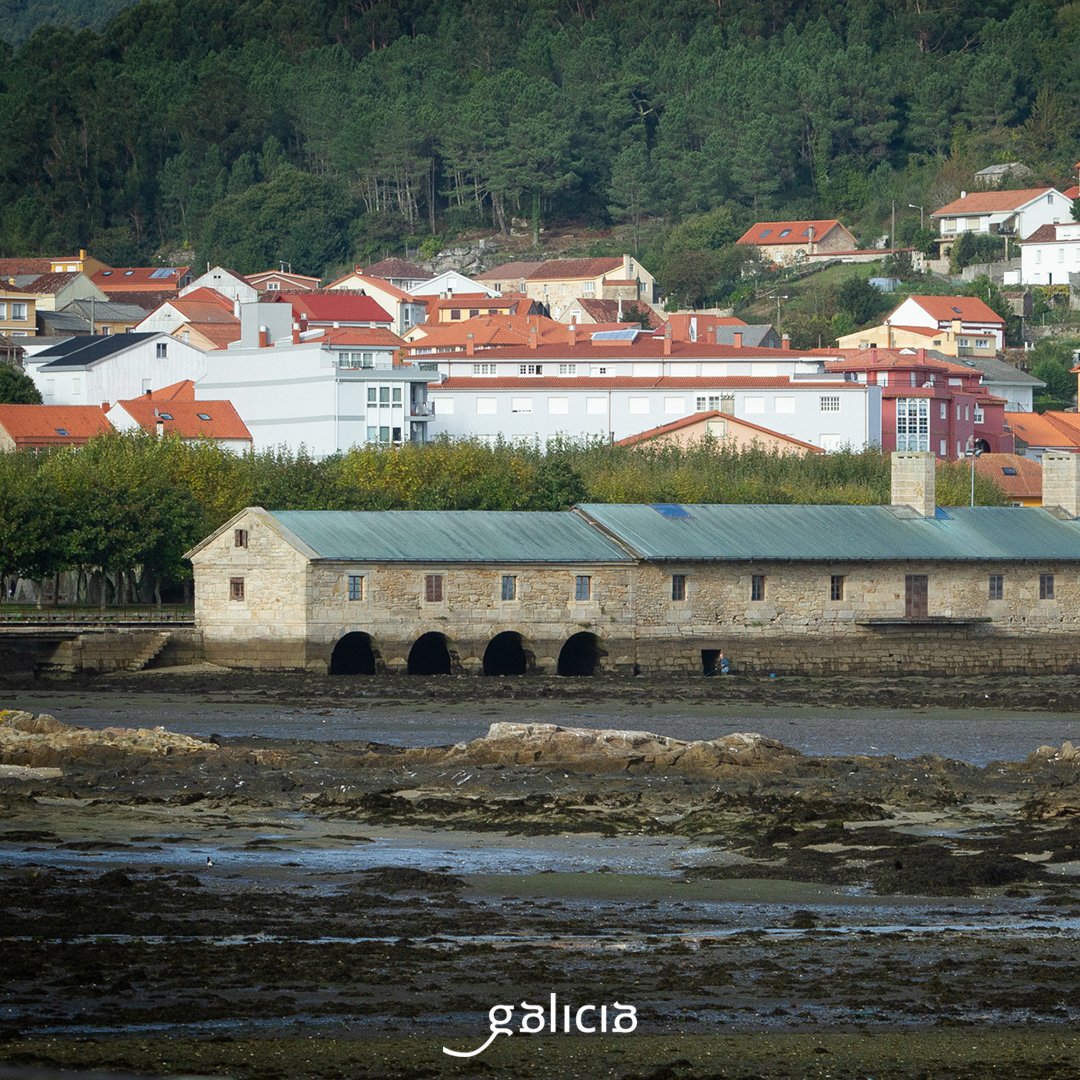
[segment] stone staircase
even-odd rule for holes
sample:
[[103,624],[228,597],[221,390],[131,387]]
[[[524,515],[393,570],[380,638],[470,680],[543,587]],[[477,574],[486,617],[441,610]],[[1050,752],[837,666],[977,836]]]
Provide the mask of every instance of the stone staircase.
[[124,665],[124,670],[135,671],[140,671],[145,669],[161,652],[169,642],[171,634],[167,631],[155,631],[145,635],[145,640],[138,648],[128,663]]

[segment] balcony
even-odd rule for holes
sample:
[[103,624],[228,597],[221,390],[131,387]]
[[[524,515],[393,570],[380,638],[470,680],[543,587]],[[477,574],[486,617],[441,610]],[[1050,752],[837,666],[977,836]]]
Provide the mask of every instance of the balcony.
[[432,402],[419,403],[421,402],[414,402],[410,404],[409,416],[413,419],[425,420],[433,418],[435,414],[435,404]]

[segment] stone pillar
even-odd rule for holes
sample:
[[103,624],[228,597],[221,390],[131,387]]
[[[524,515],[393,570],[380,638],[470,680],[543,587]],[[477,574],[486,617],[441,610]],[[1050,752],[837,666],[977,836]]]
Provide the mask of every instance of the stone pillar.
[[1073,517],[1080,517],[1080,454],[1056,451],[1044,453],[1042,460],[1042,505],[1047,508],[1060,507]]
[[891,454],[891,504],[896,505],[908,505],[923,517],[933,517],[936,509],[935,473],[936,465],[935,454],[928,452],[904,452],[898,451]]

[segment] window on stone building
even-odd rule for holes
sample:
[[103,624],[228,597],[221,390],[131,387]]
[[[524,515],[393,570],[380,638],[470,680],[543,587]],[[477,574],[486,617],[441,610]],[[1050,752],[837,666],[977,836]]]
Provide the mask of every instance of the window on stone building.
[[988,598],[991,600],[999,600],[1003,599],[1004,576],[1000,574],[990,574],[988,580]]
[[243,601],[245,598],[245,579],[242,577],[233,577],[229,579],[229,590],[230,600],[235,601]]
[[444,598],[444,579],[442,574],[430,574],[425,576],[425,602],[432,603],[442,602]]
[[751,578],[751,601],[763,601],[765,598],[765,590],[766,576],[761,574],[754,574]]
[[842,601],[844,599],[845,579],[844,575],[831,575],[830,582],[830,600],[834,602]]
[[591,599],[591,575],[575,575],[575,586],[574,599],[577,601],[587,601]]
[[1039,598],[1043,600],[1051,600],[1055,598],[1054,583],[1054,575],[1048,573],[1040,574],[1039,591]]
[[348,601],[362,601],[366,599],[366,581],[364,575],[348,575]]
[[671,581],[671,597],[672,601],[686,601],[686,575],[682,574],[673,574]]
[[504,601],[515,601],[518,597],[518,580],[516,575],[502,575],[501,584],[501,599]]
[[239,548],[248,548],[248,530],[239,528],[234,530],[234,547]]

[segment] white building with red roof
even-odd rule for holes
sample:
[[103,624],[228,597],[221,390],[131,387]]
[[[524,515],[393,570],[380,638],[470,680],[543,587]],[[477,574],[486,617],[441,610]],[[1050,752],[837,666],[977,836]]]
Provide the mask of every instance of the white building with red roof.
[[64,446],[80,446],[93,437],[113,430],[102,408],[97,405],[0,404],[0,452],[21,449],[45,449]]
[[246,281],[255,288],[260,295],[269,292],[299,292],[317,290],[320,286],[321,278],[295,273],[291,270],[279,269],[260,272],[244,276]]
[[424,303],[396,285],[382,278],[365,273],[359,266],[327,285],[327,292],[342,291],[370,296],[391,318],[390,328],[395,334],[404,335],[415,325],[422,323],[427,319],[427,309]]
[[1071,200],[1055,188],[1045,186],[1018,190],[961,192],[961,197],[933,212],[930,217],[939,223],[940,236],[938,242],[942,259],[948,255],[957,237],[965,232],[1004,236],[1019,240],[1025,239],[1045,224],[1071,220]]
[[196,400],[194,383],[190,380],[184,380],[156,392],[149,392],[139,397],[118,401],[105,414],[110,424],[118,431],[139,429],[158,436],[173,435],[185,441],[208,439],[233,452],[242,453],[252,449],[252,435],[229,400]]
[[833,252],[846,252],[857,248],[857,241],[853,234],[837,219],[818,219],[812,220],[769,221],[757,222],[735,242],[740,245],[756,247],[765,260],[781,266],[791,265],[808,257]]
[[924,328],[934,331],[951,331],[956,340],[958,356],[996,353],[1004,348],[1005,320],[979,298],[963,296],[912,295],[905,300],[885,318],[883,325],[901,328]]
[[1021,280],[1024,284],[1039,285],[1069,285],[1071,275],[1080,273],[1080,223],[1071,220],[1043,225],[1020,244],[1021,254]]
[[280,293],[271,298],[268,294],[264,296],[264,301],[291,305],[294,317],[311,327],[382,327],[392,331],[394,319],[375,299],[361,292],[328,290],[302,293]]
[[628,329],[586,336],[571,325],[565,342],[543,345],[535,334],[530,345],[423,357],[424,364],[436,366],[446,379],[429,387],[440,433],[462,438],[544,440],[558,437],[620,439],[698,412],[716,410],[826,449],[880,443],[880,390],[825,371],[823,359],[787,349],[756,349],[683,342]]

